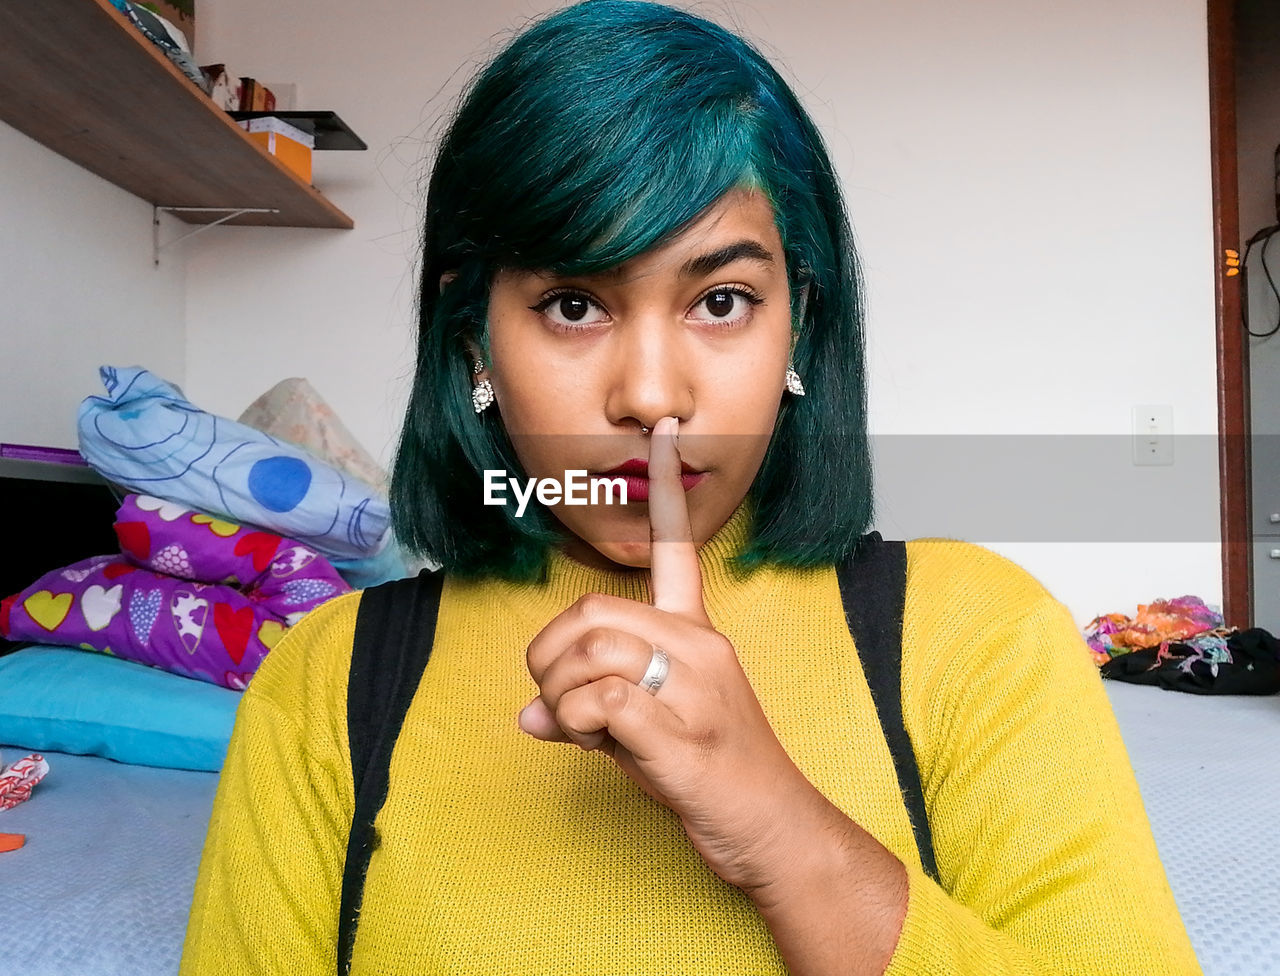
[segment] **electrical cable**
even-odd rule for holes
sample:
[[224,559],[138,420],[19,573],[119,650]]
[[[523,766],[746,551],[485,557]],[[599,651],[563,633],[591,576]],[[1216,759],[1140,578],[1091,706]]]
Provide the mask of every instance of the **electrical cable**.
[[1261,240],[1262,244],[1260,260],[1269,285],[1278,305],[1280,305],[1280,293],[1267,262],[1267,250],[1274,237],[1280,233],[1280,223],[1263,229],[1252,236],[1247,242],[1241,262],[1241,314],[1242,322],[1248,335],[1257,338],[1267,338],[1280,332],[1280,317],[1275,327],[1264,333],[1256,333],[1251,330],[1248,311],[1250,294],[1248,288],[1248,261],[1250,252],[1253,246]]

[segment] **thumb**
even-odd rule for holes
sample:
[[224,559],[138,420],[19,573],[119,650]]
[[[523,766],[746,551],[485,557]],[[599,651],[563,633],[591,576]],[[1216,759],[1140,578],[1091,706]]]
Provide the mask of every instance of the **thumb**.
[[547,741],[569,741],[551,711],[541,697],[537,697],[522,709],[518,718],[518,724],[522,730],[533,737]]

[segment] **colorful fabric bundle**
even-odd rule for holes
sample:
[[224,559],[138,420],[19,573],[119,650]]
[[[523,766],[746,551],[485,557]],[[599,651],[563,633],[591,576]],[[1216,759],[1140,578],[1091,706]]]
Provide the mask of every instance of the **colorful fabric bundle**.
[[1084,635],[1095,663],[1100,666],[1115,657],[1135,650],[1156,647],[1165,648],[1170,641],[1183,641],[1222,627],[1224,623],[1222,616],[1197,597],[1186,595],[1172,600],[1156,600],[1146,605],[1139,605],[1137,616],[1132,619],[1120,613],[1112,613],[1094,618],[1085,628]]
[[46,574],[19,594],[0,602],[0,637],[97,650],[233,689],[242,689],[286,628],[320,603],[351,590],[327,561],[314,550],[292,540],[225,521],[150,496],[130,495],[123,502],[114,527],[124,555],[96,556]]

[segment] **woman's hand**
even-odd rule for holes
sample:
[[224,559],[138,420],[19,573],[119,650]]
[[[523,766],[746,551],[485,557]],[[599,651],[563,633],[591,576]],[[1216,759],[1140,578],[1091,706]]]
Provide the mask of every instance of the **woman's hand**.
[[[696,849],[719,877],[750,892],[774,884],[794,859],[785,838],[802,805],[821,801],[820,795],[793,764],[769,724],[729,640],[714,629],[703,604],[701,575],[682,484],[674,418],[663,418],[652,431],[649,457],[652,605],[601,594],[588,594],[550,621],[529,645],[526,662],[541,694],[520,713],[521,728],[541,740],[571,742],[607,753],[646,793],[676,812]],[[670,673],[654,695],[638,685],[648,668],[656,645],[668,652]]]

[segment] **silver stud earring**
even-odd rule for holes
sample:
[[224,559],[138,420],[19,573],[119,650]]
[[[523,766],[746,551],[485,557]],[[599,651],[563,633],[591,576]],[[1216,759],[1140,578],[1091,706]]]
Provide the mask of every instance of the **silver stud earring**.
[[641,430],[642,434],[648,434],[650,430],[651,429],[646,426],[642,425]]
[[[494,403],[494,393],[490,380],[486,378],[473,387],[472,395],[474,410],[478,415]],[[473,374],[479,374],[484,368],[483,359],[477,359],[473,366]]]
[[805,391],[798,374],[794,368],[793,364],[788,363],[785,380],[786,384],[786,390],[796,396],[805,396]]

